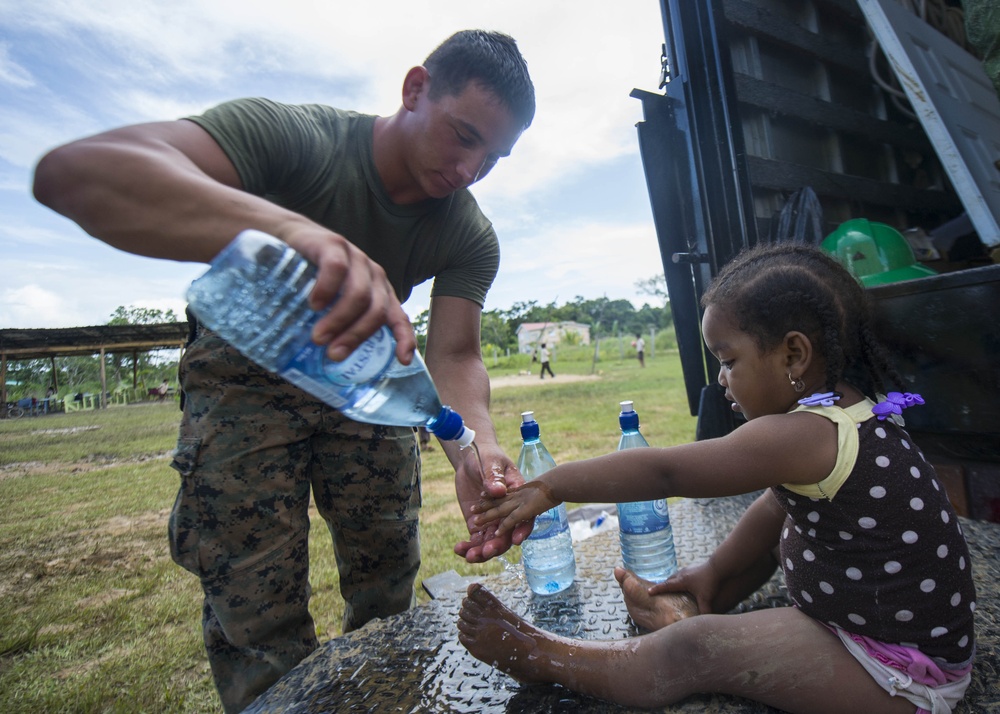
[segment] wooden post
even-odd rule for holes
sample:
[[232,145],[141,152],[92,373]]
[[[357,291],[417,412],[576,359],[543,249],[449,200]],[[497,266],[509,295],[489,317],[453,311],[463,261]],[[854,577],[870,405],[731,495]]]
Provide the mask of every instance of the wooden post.
[[7,363],[6,353],[0,354],[0,406],[6,411],[7,397],[6,377]]
[[53,354],[50,358],[51,369],[52,373],[52,384],[58,397],[59,385],[58,373],[56,368],[55,357]]
[[100,365],[101,387],[101,392],[99,402],[101,408],[107,408],[107,402],[106,370],[105,357],[105,347],[102,345],[100,349]]

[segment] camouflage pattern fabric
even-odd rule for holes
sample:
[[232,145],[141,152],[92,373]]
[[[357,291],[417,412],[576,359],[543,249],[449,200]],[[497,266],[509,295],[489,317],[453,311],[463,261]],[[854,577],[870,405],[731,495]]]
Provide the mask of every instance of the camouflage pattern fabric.
[[204,638],[215,682],[227,712],[240,711],[319,645],[309,610],[308,543],[310,491],[332,534],[345,606],[344,632],[355,630],[371,619],[399,613],[415,605],[414,583],[419,566],[420,461],[413,429],[355,423],[279,377],[255,366],[216,335],[204,330],[187,349],[179,372],[186,397],[174,465],[182,480],[168,526],[173,560],[200,578],[205,596],[203,614]]

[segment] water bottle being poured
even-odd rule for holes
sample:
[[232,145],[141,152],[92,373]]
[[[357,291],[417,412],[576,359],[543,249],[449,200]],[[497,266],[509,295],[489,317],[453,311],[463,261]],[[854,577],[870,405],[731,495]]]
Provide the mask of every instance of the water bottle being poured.
[[311,340],[312,325],[325,313],[311,310],[307,300],[315,282],[316,267],[303,256],[277,238],[255,230],[245,230],[215,257],[208,271],[192,283],[186,295],[191,311],[204,324],[257,364],[281,376],[358,422],[400,426],[422,426],[442,440],[455,440],[463,449],[473,443],[475,431],[465,426],[461,416],[443,403],[419,353],[415,353],[410,365],[402,365],[395,356],[396,340],[385,325],[340,363],[326,357],[326,348]]

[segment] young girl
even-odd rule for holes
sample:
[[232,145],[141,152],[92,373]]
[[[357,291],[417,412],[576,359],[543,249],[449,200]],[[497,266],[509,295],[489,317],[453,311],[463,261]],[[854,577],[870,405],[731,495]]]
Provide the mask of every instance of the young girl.
[[[736,495],[766,488],[707,562],[684,569],[664,583],[650,587],[619,568],[616,573],[636,623],[657,630],[637,638],[617,641],[575,641],[542,631],[516,616],[478,584],[471,586],[459,617],[459,639],[473,655],[526,682],[555,682],[593,696],[632,706],[664,706],[699,691],[739,695],[791,712],[950,712],[967,689],[975,647],[973,627],[975,600],[968,550],[956,515],[931,467],[895,419],[904,407],[923,402],[918,395],[894,393],[877,405],[843,377],[847,368],[858,367],[878,390],[885,379],[899,380],[874,336],[865,292],[846,270],[817,248],[780,243],[745,251],[723,269],[702,299],[704,340],[721,365],[718,379],[734,409],[748,420],[727,436],[674,447],[627,450],[557,467],[501,499],[484,498],[475,522],[504,532],[564,501],[599,502]],[[770,578],[780,564],[794,607],[725,614]],[[685,610],[687,592],[698,607]]]

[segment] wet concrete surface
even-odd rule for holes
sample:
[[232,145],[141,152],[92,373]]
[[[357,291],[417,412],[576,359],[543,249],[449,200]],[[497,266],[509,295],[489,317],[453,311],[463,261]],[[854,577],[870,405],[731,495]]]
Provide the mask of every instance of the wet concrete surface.
[[[476,713],[579,712],[612,713],[645,711],[610,704],[552,685],[525,686],[471,656],[458,641],[456,623],[465,584],[457,579],[454,589],[407,613],[370,623],[360,630],[327,642],[245,710],[250,713],[317,714],[339,712]],[[619,639],[637,635],[611,571],[620,559],[616,532],[605,532],[575,544],[578,566],[576,583],[564,592],[553,596],[536,596],[511,572],[482,578],[482,582],[510,608],[542,628],[569,637],[600,640]],[[978,656],[969,693],[955,714],[1000,711],[1000,525],[962,519],[970,545],[978,595],[977,620]],[[726,499],[687,500],[671,507],[671,516],[681,566],[706,558],[740,517],[750,497]],[[681,713],[756,714],[778,710],[741,698],[719,695],[698,695],[660,711]],[[789,605],[780,573],[736,610]]]

